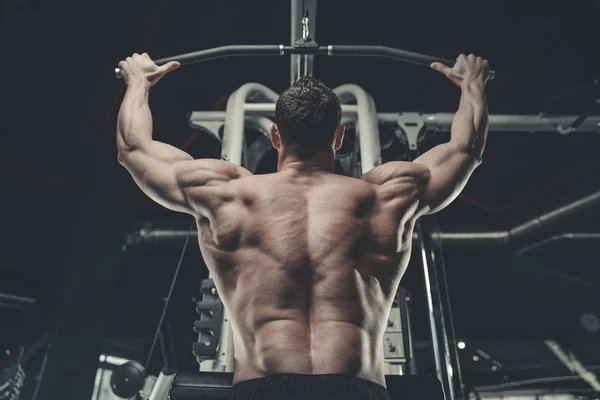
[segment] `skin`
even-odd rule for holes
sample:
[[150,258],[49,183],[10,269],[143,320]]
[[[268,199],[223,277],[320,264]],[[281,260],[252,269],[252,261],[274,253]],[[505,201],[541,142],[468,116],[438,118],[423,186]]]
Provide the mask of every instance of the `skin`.
[[271,128],[272,144],[278,151],[277,173],[256,176],[239,166],[223,161],[211,159],[194,160],[190,155],[170,145],[152,140],[152,119],[148,103],[149,89],[167,73],[179,66],[176,62],[158,68],[147,55],[136,55],[119,64],[128,87],[119,115],[117,141],[120,163],[128,169],[137,184],[150,198],[172,210],[193,215],[197,223],[202,254],[224,304],[230,313],[235,345],[235,363],[234,383],[281,373],[316,374],[347,374],[385,385],[383,369],[383,334],[393,299],[410,257],[413,228],[418,217],[441,210],[457,197],[475,168],[480,164],[488,129],[488,115],[484,92],[489,63],[478,57],[460,55],[453,69],[437,63],[431,65],[462,89],[461,101],[452,126],[451,140],[432,149],[412,162],[390,162],[373,169],[357,179],[334,174],[335,151],[342,146],[344,127],[337,130],[330,150],[301,161],[286,148],[275,125]]

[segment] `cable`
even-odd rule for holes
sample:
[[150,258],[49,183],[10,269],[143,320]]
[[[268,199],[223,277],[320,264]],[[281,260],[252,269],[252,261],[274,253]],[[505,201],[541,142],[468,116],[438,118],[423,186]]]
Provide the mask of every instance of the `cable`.
[[[194,226],[195,220],[193,219],[187,234],[184,244],[171,284],[162,312],[152,343],[144,369],[147,370],[150,361],[156,344],[161,332],[161,328],[165,317],[169,302],[171,298],[178,275],[182,264],[183,258],[189,242],[190,236]],[[218,153],[219,148],[217,145],[216,153]]]
[[180,257],[177,265],[165,303],[154,337],[148,356],[147,360],[145,364],[145,370],[147,370],[149,364],[155,347],[157,342],[168,306],[179,273],[183,258],[189,242],[190,235],[192,231],[194,226],[195,220],[192,220]]

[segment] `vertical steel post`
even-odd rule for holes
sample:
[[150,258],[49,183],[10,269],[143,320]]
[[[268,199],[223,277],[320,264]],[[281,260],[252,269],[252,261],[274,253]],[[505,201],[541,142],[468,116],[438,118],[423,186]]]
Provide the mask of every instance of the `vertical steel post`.
[[[316,37],[317,0],[291,0],[291,44],[292,46],[299,40],[303,38],[303,30],[302,21],[305,1],[307,6],[309,17],[310,38],[314,41]],[[313,76],[314,55],[292,55],[290,58],[291,75],[290,76],[290,84],[296,82],[301,76],[306,75]]]
[[[443,291],[440,297],[442,304],[443,310],[447,317],[443,321],[446,326],[446,342],[448,342],[449,358],[453,373],[450,379],[453,379],[455,393],[459,394],[459,398],[466,398],[464,390],[465,386],[462,379],[462,372],[457,344],[458,342],[456,338],[451,304],[450,300],[446,270],[441,240],[433,240],[430,234],[430,240],[433,250],[433,257],[435,264],[438,268],[440,281],[440,287]],[[434,226],[435,234],[439,234],[439,225],[437,222],[437,216],[434,216]]]
[[417,221],[416,228],[418,233],[420,253],[423,267],[428,314],[431,331],[433,352],[436,370],[436,374],[442,385],[447,399],[454,400],[458,391],[462,390],[460,379],[460,367],[457,362],[454,366],[452,360],[453,333],[452,328],[448,323],[448,316],[443,302],[448,299],[444,296],[447,290],[444,273],[437,259],[441,254],[436,255],[432,239],[431,220]]

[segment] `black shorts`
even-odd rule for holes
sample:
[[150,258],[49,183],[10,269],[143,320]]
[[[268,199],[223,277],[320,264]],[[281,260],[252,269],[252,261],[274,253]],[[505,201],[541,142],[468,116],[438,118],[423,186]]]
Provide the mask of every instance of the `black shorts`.
[[299,374],[280,374],[267,377],[242,381],[232,386],[232,399],[237,400],[333,400],[339,399],[352,400],[391,400],[386,388],[374,382],[348,375],[336,374],[321,375]]

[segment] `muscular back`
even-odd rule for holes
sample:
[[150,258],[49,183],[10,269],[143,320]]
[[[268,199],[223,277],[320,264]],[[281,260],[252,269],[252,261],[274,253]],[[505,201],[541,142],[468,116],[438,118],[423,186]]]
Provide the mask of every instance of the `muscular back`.
[[[393,190],[368,182],[328,173],[302,175],[295,171],[284,171],[277,174],[250,176],[228,182],[209,203],[203,217],[198,219],[200,248],[224,303],[232,317],[236,361],[234,382],[280,373],[326,374],[341,373],[350,374],[385,385],[383,370],[383,335],[389,312],[399,281],[408,261],[418,195],[414,180],[410,178],[396,180]],[[193,202],[195,192],[191,188],[188,195]]]

